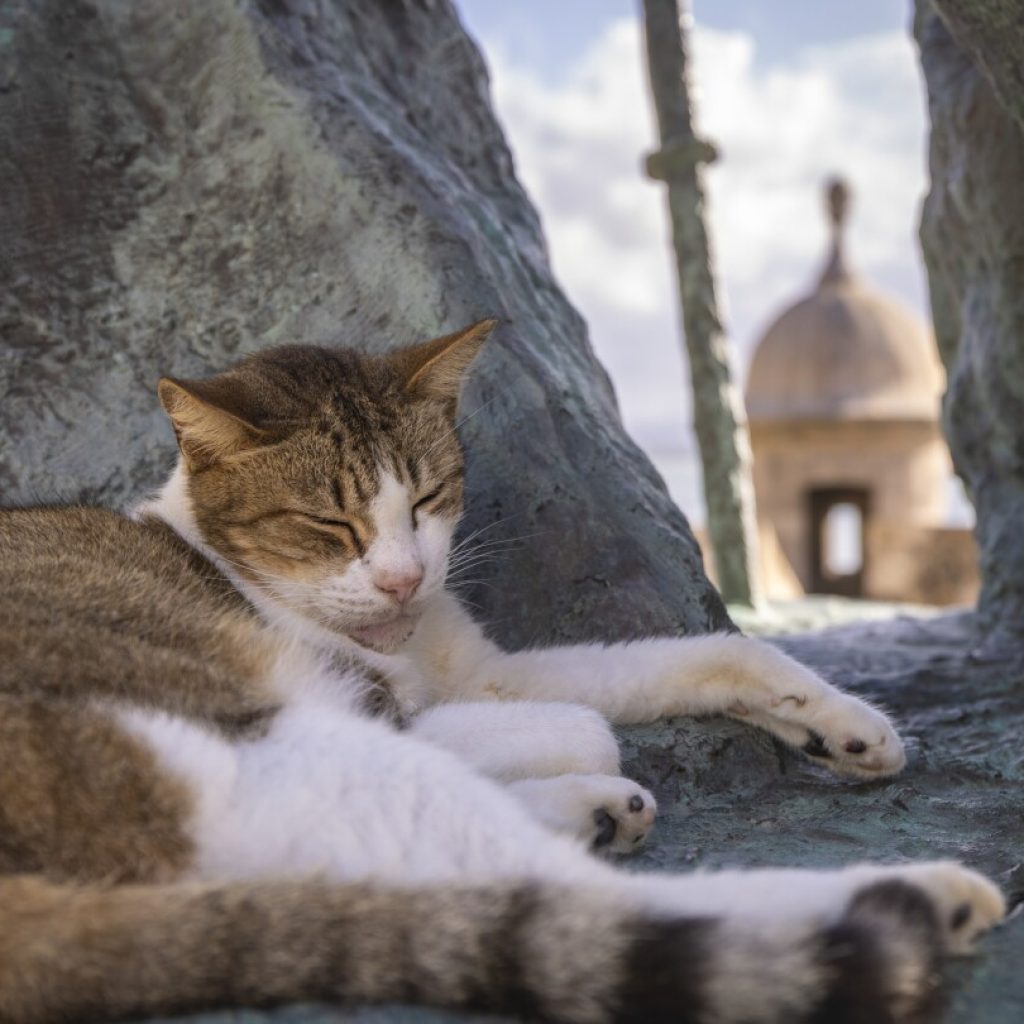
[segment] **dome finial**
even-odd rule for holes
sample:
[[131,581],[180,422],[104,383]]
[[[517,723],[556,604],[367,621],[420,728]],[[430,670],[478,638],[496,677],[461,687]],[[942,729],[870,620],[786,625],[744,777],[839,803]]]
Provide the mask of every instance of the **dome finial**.
[[837,175],[831,177],[826,181],[825,192],[825,197],[831,223],[835,231],[841,231],[845,224],[851,197],[851,191],[849,185],[845,179]]
[[833,175],[825,182],[825,201],[832,234],[831,252],[819,282],[819,288],[826,285],[836,284],[849,279],[851,275],[846,265],[844,254],[844,231],[851,201],[851,189],[846,180],[838,175]]

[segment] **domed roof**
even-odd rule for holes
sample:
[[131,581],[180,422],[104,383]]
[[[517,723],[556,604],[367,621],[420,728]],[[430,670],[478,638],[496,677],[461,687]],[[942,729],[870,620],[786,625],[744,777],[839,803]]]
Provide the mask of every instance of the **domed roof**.
[[945,378],[933,338],[926,324],[910,310],[876,290],[848,269],[843,255],[842,232],[850,193],[844,183],[835,179],[826,190],[833,235],[830,257],[815,291],[783,312],[769,327],[756,349],[748,375],[746,398],[748,417],[752,422],[791,420],[936,420]]

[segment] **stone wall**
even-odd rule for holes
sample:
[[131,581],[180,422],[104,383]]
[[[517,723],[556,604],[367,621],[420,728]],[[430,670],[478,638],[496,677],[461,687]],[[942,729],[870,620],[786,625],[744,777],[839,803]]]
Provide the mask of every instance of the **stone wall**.
[[511,645],[574,638],[702,631],[729,626],[722,604],[703,574],[698,549],[659,477],[622,430],[612,389],[588,344],[585,326],[553,280],[537,216],[515,178],[511,157],[490,106],[485,68],[448,0],[174,0],[9,0],[0,6],[0,500],[7,504],[72,499],[124,504],[158,482],[173,462],[173,439],[154,398],[159,374],[199,375],[222,367],[251,348],[279,342],[353,343],[375,350],[428,337],[490,314],[504,321],[465,394],[463,435],[470,450],[468,531],[495,543],[463,592]]
[[973,607],[977,601],[980,583],[977,567],[978,552],[971,530],[965,528],[925,526],[890,521],[869,523],[865,543],[865,564],[864,593],[871,601],[906,602],[919,606],[927,605]]

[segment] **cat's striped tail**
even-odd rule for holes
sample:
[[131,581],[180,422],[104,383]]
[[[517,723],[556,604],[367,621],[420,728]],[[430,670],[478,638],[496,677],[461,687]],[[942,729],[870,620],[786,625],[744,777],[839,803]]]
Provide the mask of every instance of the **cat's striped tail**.
[[134,1017],[216,1008],[270,1006],[290,1001],[403,1002],[507,1012],[529,1019],[600,1024],[607,1022],[725,1024],[729,1022],[882,1024],[915,1020],[932,992],[937,948],[935,912],[924,894],[902,882],[883,882],[861,891],[841,920],[826,928],[765,929],[735,921],[648,917],[601,892],[528,886],[391,889],[374,886],[304,883],[86,888],[55,886],[27,876],[0,880],[0,1020],[12,1024]]

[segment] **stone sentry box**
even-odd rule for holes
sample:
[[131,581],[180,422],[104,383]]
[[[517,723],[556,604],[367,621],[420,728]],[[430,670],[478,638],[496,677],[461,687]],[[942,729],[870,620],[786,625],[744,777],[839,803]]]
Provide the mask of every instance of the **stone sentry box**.
[[[874,289],[848,267],[843,248],[843,231],[850,193],[843,181],[833,180],[825,191],[832,230],[831,252],[815,289],[773,321],[757,348],[749,372],[746,395],[754,459],[754,477],[761,531],[788,564],[790,591],[794,578],[804,592],[945,604],[972,601],[978,587],[970,533],[946,527],[950,460],[938,423],[944,375],[929,329],[913,313]],[[845,564],[832,565],[830,532],[845,514],[847,535]],[[768,592],[783,597],[780,566],[766,565]]]

